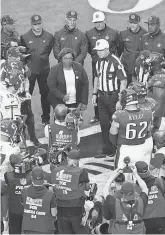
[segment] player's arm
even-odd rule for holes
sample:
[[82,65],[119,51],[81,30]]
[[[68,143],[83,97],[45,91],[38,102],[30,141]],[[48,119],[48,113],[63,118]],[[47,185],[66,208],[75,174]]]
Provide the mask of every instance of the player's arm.
[[119,128],[118,116],[117,118],[116,112],[112,117],[113,120],[111,125],[110,132],[110,140],[112,143],[112,144],[116,146],[117,144],[117,140]]

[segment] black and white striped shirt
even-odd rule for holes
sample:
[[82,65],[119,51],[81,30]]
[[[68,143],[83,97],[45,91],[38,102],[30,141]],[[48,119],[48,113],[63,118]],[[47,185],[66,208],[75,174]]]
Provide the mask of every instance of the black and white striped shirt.
[[120,85],[120,81],[126,79],[126,74],[124,68],[119,59],[119,58],[112,54],[108,54],[110,55],[106,58],[102,60],[101,59],[96,63],[96,67],[97,75],[99,79],[98,88],[98,90],[106,92],[111,92],[119,90]]

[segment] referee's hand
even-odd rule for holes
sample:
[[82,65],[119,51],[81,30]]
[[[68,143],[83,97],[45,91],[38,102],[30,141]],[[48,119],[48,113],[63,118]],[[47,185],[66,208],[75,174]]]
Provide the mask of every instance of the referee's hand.
[[97,106],[97,101],[96,103],[97,97],[97,96],[98,95],[94,94],[92,96],[92,104],[95,106]]

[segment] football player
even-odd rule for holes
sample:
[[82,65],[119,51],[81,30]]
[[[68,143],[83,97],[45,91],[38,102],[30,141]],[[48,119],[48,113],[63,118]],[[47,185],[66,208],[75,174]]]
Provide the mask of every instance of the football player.
[[114,113],[112,125],[110,131],[110,138],[113,144],[117,146],[117,152],[115,162],[115,168],[124,168],[125,164],[123,160],[128,156],[130,157],[131,163],[135,163],[136,161],[145,160],[149,164],[151,156],[148,153],[148,149],[145,144],[145,141],[148,136],[148,132],[150,131],[152,120],[152,112],[150,109],[142,110],[138,107],[138,99],[137,95],[135,91],[131,89],[127,89],[122,91],[121,95],[121,99],[120,99],[123,110],[118,110]]

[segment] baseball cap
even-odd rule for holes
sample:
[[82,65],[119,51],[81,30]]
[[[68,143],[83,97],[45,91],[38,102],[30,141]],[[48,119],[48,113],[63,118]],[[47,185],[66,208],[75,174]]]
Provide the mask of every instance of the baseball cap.
[[12,17],[10,15],[6,15],[1,18],[1,22],[2,26],[4,24],[15,24],[13,23],[17,21]]
[[75,10],[71,10],[67,12],[66,15],[67,18],[73,18],[77,19],[78,17],[78,15],[76,11]]
[[93,14],[93,18],[92,22],[94,23],[99,22],[101,22],[105,20],[105,14],[102,12],[98,11]]
[[32,178],[34,182],[34,183],[38,184],[42,184],[44,180],[44,172],[42,168],[38,166],[35,166],[32,171]]
[[31,23],[33,24],[37,24],[42,22],[42,19],[40,15],[36,14],[35,14],[33,15],[32,15],[30,19],[31,19]]
[[142,178],[146,178],[151,175],[150,174],[148,167],[148,164],[146,162],[142,161],[138,161],[137,163],[136,161],[135,167],[136,165],[138,175]]
[[140,16],[138,14],[134,13],[133,13],[129,15],[129,22],[132,23],[136,24],[140,22]]
[[94,49],[93,47],[93,50],[105,50],[103,49],[109,48],[109,44],[107,40],[104,39],[100,39],[96,41],[96,45]]
[[123,194],[125,199],[128,201],[134,200],[135,196],[135,194],[134,185],[132,183],[128,182],[124,182],[122,185],[121,190],[122,194]]
[[151,16],[149,17],[147,22],[143,22],[145,23],[152,24],[160,24],[160,20],[159,17],[153,16]]
[[68,156],[68,158],[73,159],[78,159],[76,160],[80,159],[80,151],[79,151],[75,149],[71,149],[73,150],[69,151]]

